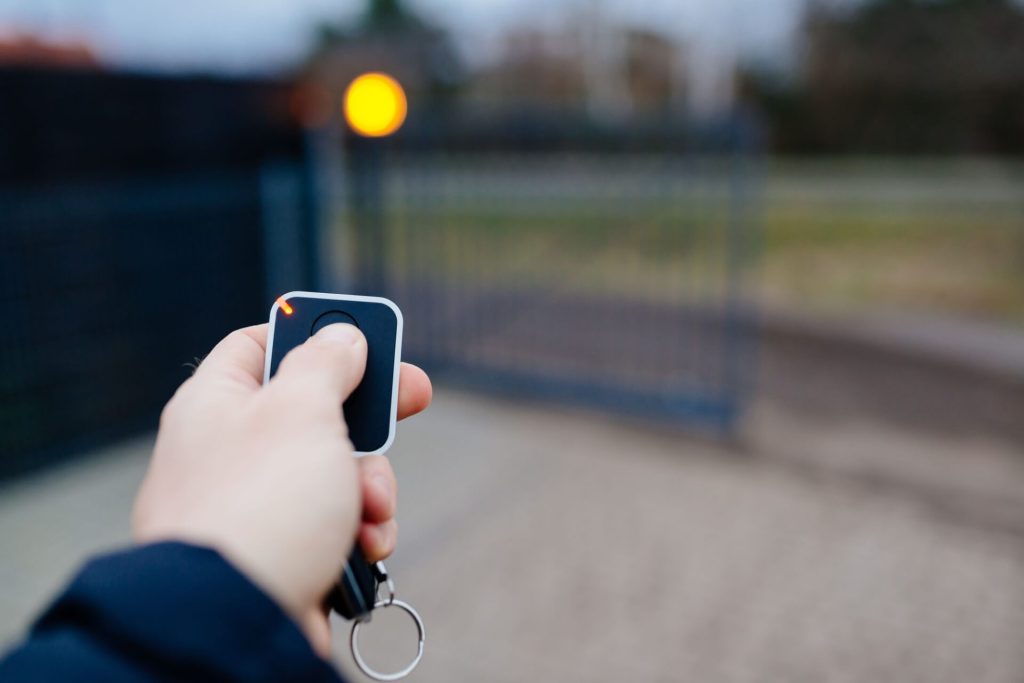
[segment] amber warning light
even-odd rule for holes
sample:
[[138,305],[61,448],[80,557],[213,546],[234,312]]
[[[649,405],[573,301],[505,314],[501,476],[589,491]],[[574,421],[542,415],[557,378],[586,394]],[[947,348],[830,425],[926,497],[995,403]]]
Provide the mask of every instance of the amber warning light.
[[294,311],[293,307],[282,297],[279,296],[276,300],[276,302],[281,310],[287,315],[292,315]]
[[397,80],[384,73],[372,72],[360,76],[353,80],[345,92],[343,109],[345,118],[352,130],[361,136],[375,138],[389,136],[400,129],[407,116],[408,104],[405,92]]

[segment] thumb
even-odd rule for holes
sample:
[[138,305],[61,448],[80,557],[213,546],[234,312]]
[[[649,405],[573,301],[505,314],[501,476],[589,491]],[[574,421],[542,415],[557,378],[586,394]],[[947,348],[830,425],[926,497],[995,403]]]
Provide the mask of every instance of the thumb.
[[304,344],[291,350],[282,361],[276,374],[269,385],[290,393],[293,389],[298,393],[314,397],[318,395],[331,399],[338,405],[351,394],[361,381],[365,370],[367,351],[366,339],[359,329],[350,324],[338,323],[325,327],[319,331]]

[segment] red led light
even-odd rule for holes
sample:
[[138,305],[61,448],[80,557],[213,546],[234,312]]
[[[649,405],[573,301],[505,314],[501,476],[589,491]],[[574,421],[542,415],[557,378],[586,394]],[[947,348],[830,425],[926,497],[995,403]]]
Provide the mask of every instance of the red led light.
[[293,307],[282,297],[277,297],[276,301],[280,309],[287,315],[292,315],[294,311]]

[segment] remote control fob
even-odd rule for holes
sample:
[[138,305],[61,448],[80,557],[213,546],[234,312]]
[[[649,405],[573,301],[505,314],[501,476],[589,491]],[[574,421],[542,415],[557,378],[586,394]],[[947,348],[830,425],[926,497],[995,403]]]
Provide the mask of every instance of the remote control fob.
[[338,582],[327,597],[326,605],[341,616],[350,620],[363,617],[372,611],[377,600],[378,587],[383,577],[377,566],[368,562],[361,547],[356,544]]
[[[264,383],[269,382],[287,353],[307,340],[325,326],[336,323],[347,323],[357,326],[366,338],[368,346],[366,369],[362,381],[341,407],[356,456],[387,452],[395,437],[403,319],[400,311],[394,303],[384,298],[307,292],[291,292],[278,298],[270,312]],[[354,619],[367,615],[374,607],[379,580],[377,568],[369,563],[357,543],[336,587],[327,597],[328,605],[346,619]]]

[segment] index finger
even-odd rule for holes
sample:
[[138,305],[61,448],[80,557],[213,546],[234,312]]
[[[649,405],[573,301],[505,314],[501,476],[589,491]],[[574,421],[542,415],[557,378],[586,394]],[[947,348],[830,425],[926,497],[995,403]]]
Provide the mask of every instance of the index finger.
[[214,378],[225,379],[242,387],[253,390],[258,389],[262,383],[268,330],[268,324],[264,323],[234,331],[217,344],[204,360],[200,362],[194,376],[201,379]]
[[431,382],[427,374],[417,366],[402,362],[400,370],[397,418],[401,420],[419,413],[426,409],[430,405],[432,398],[432,389]]

